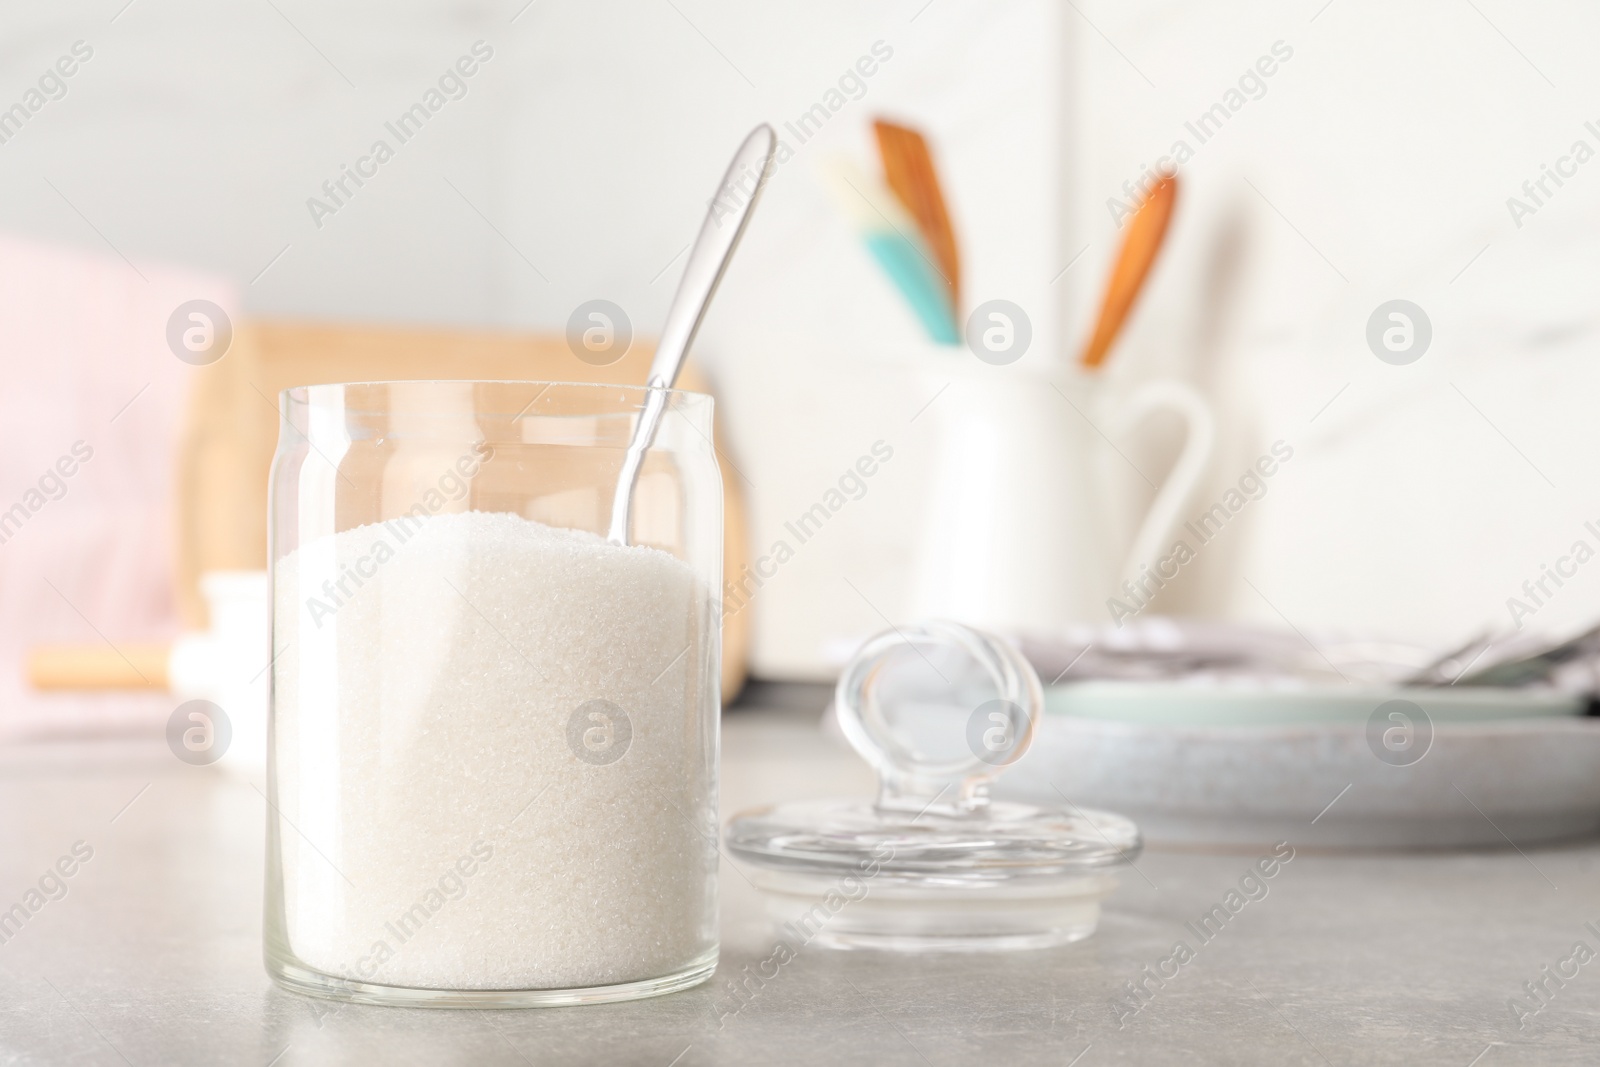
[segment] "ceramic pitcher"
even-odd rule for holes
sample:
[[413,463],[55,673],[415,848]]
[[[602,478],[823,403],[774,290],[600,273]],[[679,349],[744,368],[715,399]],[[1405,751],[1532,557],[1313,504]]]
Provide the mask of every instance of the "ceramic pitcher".
[[[912,616],[951,618],[1004,633],[1044,633],[1070,624],[1111,622],[1107,601],[1120,593],[1121,583],[1164,555],[1186,503],[1209,463],[1215,434],[1211,409],[1195,389],[1174,379],[1155,380],[1122,392],[1104,377],[1072,370],[1047,376],[1014,368],[981,366],[958,374],[929,412],[940,428],[912,585]],[[1142,514],[1125,514],[1125,500],[1139,496],[1118,480],[1149,480],[1125,458],[1132,435],[1161,410],[1177,414],[1186,429],[1182,452]]]

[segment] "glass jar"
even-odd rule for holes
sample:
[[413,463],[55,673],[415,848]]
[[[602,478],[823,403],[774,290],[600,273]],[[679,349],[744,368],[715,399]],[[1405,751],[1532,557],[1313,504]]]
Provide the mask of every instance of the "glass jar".
[[634,491],[629,545],[607,543],[611,501],[630,435],[649,390],[611,385],[436,381],[320,385],[286,390],[270,488],[273,646],[265,935],[266,969],[279,984],[295,991],[361,1002],[482,1008],[596,1002],[661,994],[706,980],[717,961],[716,834],[722,502],[709,396],[668,390],[666,410]]

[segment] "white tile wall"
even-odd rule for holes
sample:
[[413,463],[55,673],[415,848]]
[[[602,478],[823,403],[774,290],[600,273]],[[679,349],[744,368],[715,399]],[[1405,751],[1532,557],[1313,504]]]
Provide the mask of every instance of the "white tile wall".
[[[757,668],[776,674],[819,673],[827,641],[873,629],[904,610],[933,422],[910,419],[937,389],[941,365],[824,198],[811,170],[827,152],[871,160],[866,121],[880,111],[912,120],[934,134],[965,247],[972,299],[1003,296],[1029,309],[1037,346],[1018,372],[1048,373],[1053,355],[1082,336],[1118,239],[1105,200],[1182,137],[1194,148],[1168,250],[1112,368],[1125,380],[1175,372],[1205,387],[1223,414],[1222,456],[1207,501],[1276,437],[1293,442],[1297,457],[1234,528],[1188,569],[1162,606],[1307,625],[1378,626],[1439,638],[1505,615],[1504,600],[1600,515],[1593,492],[1593,341],[1600,163],[1584,166],[1518,229],[1504,202],[1581,137],[1600,150],[1597,72],[1589,57],[1600,15],[1572,0],[1472,0],[1192,3],[1096,0],[825,0],[648,0],[356,3],[70,0],[0,12],[0,107],[20,98],[42,71],[81,38],[95,55],[0,153],[0,228],[230,274],[254,314],[557,329],[579,301],[602,296],[622,304],[645,333],[658,321],[722,160],[754,121],[798,117],[879,39],[895,56],[780,172],[700,344],[723,399],[730,453],[748,481],[758,551],[879,438],[897,450],[870,488],[768,583],[757,603]],[[305,203],[480,38],[496,50],[479,74],[318,230]],[[1416,300],[1434,319],[1433,350],[1409,368],[1379,364],[1361,341],[1367,314],[1393,296]],[[1293,54],[1206,144],[1185,130],[1280,40]],[[1580,574],[1539,620],[1573,621],[1600,610],[1594,576]],[[1170,435],[1127,450],[1155,478],[1172,454]]]

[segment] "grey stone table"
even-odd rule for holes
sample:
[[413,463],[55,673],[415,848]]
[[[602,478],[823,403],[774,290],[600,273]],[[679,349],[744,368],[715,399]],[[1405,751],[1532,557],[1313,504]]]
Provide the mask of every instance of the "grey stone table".
[[[1600,1062],[1600,963],[1587,965],[1600,931],[1600,845],[1424,855],[1325,855],[1300,851],[1269,880],[1245,882],[1252,899],[1205,941],[1190,926],[1241,884],[1257,855],[1147,852],[1110,902],[1098,934],[1074,947],[1004,955],[907,957],[806,947],[762,988],[740,1001],[725,987],[729,975],[770,955],[772,941],[754,889],[724,863],[722,969],[711,984],[679,994],[625,1005],[515,1011],[404,1010],[340,1005],[287,994],[270,985],[259,959],[265,801],[252,783],[181,763],[157,741],[15,745],[0,752],[0,910],[45,880],[51,898],[0,947],[0,1064],[528,1064],[573,1063],[669,1065],[786,1063],[954,1065],[963,1064],[1448,1064],[1457,1067]],[[817,709],[764,707],[729,714],[724,743],[724,815],[756,802],[869,791],[868,773],[816,728]],[[1515,997],[1530,1006],[1520,1021],[1509,1005]],[[1190,950],[1180,963],[1171,950],[1180,939]]]

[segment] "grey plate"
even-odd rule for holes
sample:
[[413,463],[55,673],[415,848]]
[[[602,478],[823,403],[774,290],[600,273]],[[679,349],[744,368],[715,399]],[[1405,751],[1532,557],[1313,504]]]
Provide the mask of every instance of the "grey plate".
[[1052,797],[1133,817],[1150,845],[1260,846],[1283,840],[1299,845],[1339,848],[1423,848],[1518,845],[1591,835],[1600,829],[1600,720],[1565,716],[1476,723],[1436,722],[1426,739],[1420,723],[1409,753],[1384,753],[1382,730],[1355,723],[1241,727],[1149,725],[1052,716],[1043,724],[1032,751],[997,788],[996,794],[1041,802]]
[[1240,684],[1206,685],[1172,682],[1129,682],[1099,681],[1051,687],[1047,692],[1047,708],[1053,714],[1147,725],[1192,726],[1261,726],[1324,723],[1365,724],[1380,705],[1397,698],[1419,705],[1435,724],[1581,715],[1586,702],[1572,695],[1551,691],[1476,687],[1426,688],[1323,686],[1292,689]]

